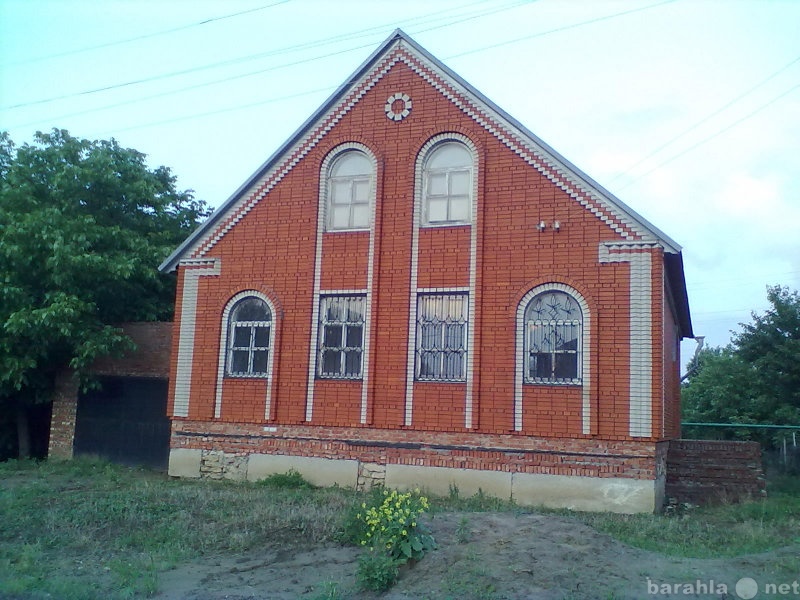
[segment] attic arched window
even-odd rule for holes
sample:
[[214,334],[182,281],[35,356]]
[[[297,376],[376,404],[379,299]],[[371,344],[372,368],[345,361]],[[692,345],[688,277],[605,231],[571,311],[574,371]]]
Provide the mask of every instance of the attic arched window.
[[237,302],[231,310],[228,322],[228,351],[226,372],[228,376],[239,377],[268,377],[269,354],[271,345],[272,313],[267,303],[262,299],[255,296],[246,296]]
[[374,167],[371,160],[364,152],[357,150],[346,150],[333,159],[327,173],[327,201],[326,205],[327,215],[326,230],[368,229],[370,224],[370,201]]
[[445,141],[435,146],[425,158],[423,173],[423,225],[457,224],[471,222],[473,167],[473,155],[465,144],[454,141]]
[[581,383],[581,370],[583,335],[582,331],[583,313],[577,300],[569,294],[562,291],[552,290],[540,293],[532,298],[525,307],[524,322],[524,379],[526,383],[574,384]]

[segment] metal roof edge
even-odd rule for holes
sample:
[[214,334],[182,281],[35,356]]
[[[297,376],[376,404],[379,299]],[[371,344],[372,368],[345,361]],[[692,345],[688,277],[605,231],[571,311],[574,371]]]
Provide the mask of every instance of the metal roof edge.
[[615,195],[602,186],[536,135],[520,122],[495,103],[416,42],[398,29],[395,33],[399,33],[405,41],[428,60],[434,64],[463,88],[525,136],[536,146],[538,146],[564,169],[581,180],[590,191],[594,192],[648,231],[666,246],[666,250],[672,253],[679,253],[682,247],[662,231],[626,204]]
[[165,272],[174,270],[185,252],[214,227],[251,186],[275,165],[341,97],[349,89],[399,40],[403,42],[441,71],[465,91],[473,96],[545,153],[563,169],[581,181],[584,186],[636,223],[664,245],[666,251],[673,254],[680,253],[681,246],[643,217],[565,158],[509,114],[398,28],[393,31],[379,46],[326,100],[225,202],[161,263],[158,270]]
[[302,123],[294,133],[222,204],[159,265],[159,271],[164,272],[169,272],[175,269],[185,251],[212,229],[235,203],[241,198],[244,193],[266,173],[304,136],[314,123],[332,107],[341,97],[389,48],[397,39],[410,40],[406,34],[399,29],[395,29],[389,37],[332,93],[314,113]]

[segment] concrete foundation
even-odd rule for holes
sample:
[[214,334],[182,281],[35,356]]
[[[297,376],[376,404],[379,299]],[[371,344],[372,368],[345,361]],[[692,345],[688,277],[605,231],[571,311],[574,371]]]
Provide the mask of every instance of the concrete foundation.
[[[513,500],[520,505],[588,511],[624,513],[651,513],[661,508],[657,503],[660,495],[659,481],[627,478],[611,478],[522,473],[481,470],[387,464],[385,468],[385,484],[388,488],[403,490],[418,489],[430,494],[447,496],[456,490],[461,497],[470,497],[480,492],[490,496]],[[169,475],[182,477],[229,478],[256,481],[271,475],[295,470],[314,485],[329,486],[336,484],[346,487],[366,489],[372,485],[372,477],[365,479],[366,470],[383,476],[382,465],[351,460],[268,454],[252,454],[248,456],[220,455],[214,463],[224,470],[220,473],[208,471],[208,461],[201,450],[173,449],[170,454]],[[234,469],[229,474],[225,469]]]
[[193,478],[201,478],[202,451],[194,449],[185,449],[177,448],[170,451],[168,467],[168,472],[170,476]]
[[300,473],[306,480],[315,485],[322,486],[330,486],[337,484],[341,486],[355,488],[357,484],[359,469],[359,461],[351,460],[341,460],[283,455],[259,454],[251,454],[249,458],[247,470],[247,480],[256,481],[277,473],[285,473],[292,469]]
[[540,506],[551,508],[566,508],[571,510],[584,511],[626,513],[653,513],[656,509],[656,493],[654,481],[623,478],[604,478],[522,473],[513,474],[511,496],[519,505]]
[[426,467],[388,464],[386,470],[386,485],[391,488],[402,490],[419,489],[435,495],[446,496],[456,489],[461,497],[470,497],[481,491],[490,496],[509,499],[511,494],[512,473],[497,471],[486,471],[467,469],[460,469],[437,467]]

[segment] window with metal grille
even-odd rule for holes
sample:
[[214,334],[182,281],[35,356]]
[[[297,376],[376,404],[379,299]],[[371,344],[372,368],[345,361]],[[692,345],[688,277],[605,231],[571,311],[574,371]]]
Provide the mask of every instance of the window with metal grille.
[[319,315],[317,373],[320,378],[357,379],[362,378],[362,355],[363,351],[365,296],[328,296],[321,298]]
[[370,211],[370,201],[372,182],[373,165],[369,158],[362,152],[355,150],[349,150],[338,156],[333,162],[327,175],[327,196],[327,230],[369,229]]
[[424,208],[423,220],[426,225],[465,223],[471,222],[472,170],[473,161],[471,152],[465,145],[457,142],[446,142],[434,147],[431,153],[426,157],[424,171]]
[[537,295],[528,304],[525,314],[525,369],[524,378],[527,383],[568,384],[576,384],[581,382],[582,327],[583,318],[581,309],[577,301],[569,294],[559,291],[549,291]]
[[422,381],[466,381],[467,354],[468,294],[420,294],[418,298],[417,313],[416,348],[416,379]]
[[272,314],[266,302],[258,297],[248,297],[238,301],[231,311],[229,319],[227,371],[228,376],[241,377],[265,377],[269,374],[267,373],[271,336]]

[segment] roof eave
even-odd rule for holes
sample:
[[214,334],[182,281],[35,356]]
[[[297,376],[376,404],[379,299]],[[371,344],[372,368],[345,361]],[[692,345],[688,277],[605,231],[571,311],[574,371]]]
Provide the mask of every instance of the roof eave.
[[677,323],[681,339],[694,337],[685,278],[682,254],[679,252],[675,253],[664,253],[664,260],[665,270],[675,307]]
[[681,246],[574,165],[537,136],[412,39],[400,29],[396,29],[327,99],[294,133],[285,143],[281,146],[202,224],[158,267],[163,272],[173,271],[188,250],[207,233],[211,231],[232,206],[291,149],[326,112],[339,101],[343,94],[355,84],[389,49],[395,43],[401,40],[443,72],[469,94],[473,96],[543,151],[563,169],[579,180],[586,189],[602,198],[661,242],[666,252],[673,254],[681,253]]
[[176,268],[186,250],[194,245],[196,241],[210,231],[227,212],[241,197],[248,190],[274,166],[286,152],[302,139],[312,125],[320,119],[341,97],[356,82],[362,77],[396,40],[402,39],[410,43],[410,39],[400,29],[396,29],[325,101],[264,163],[179,246],[159,265],[159,270],[163,272],[171,272]]

